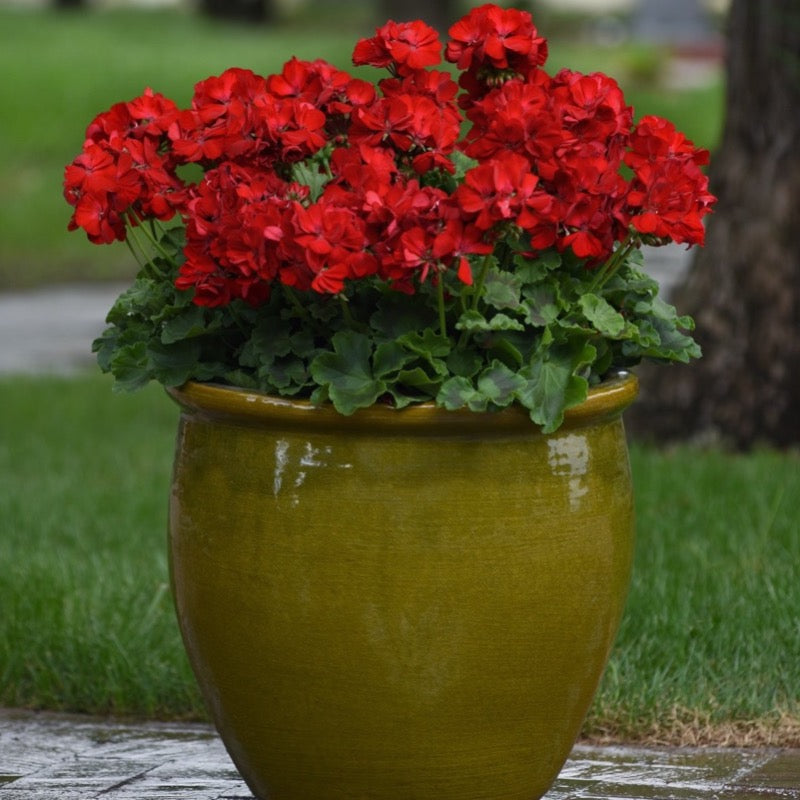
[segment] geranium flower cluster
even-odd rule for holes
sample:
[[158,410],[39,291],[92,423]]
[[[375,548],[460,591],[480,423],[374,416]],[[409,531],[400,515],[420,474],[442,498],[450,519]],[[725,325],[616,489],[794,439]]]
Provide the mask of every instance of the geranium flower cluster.
[[[665,120],[648,116],[636,123],[617,83],[602,73],[544,72],[548,46],[526,12],[486,5],[473,9],[450,29],[450,39],[443,48],[436,31],[421,22],[389,22],[355,47],[353,62],[387,69],[389,74],[375,86],[321,61],[289,60],[280,74],[264,77],[239,68],[197,83],[190,107],[183,109],[153,90],[101,114],[90,124],[81,154],[65,170],[65,197],[74,208],[69,227],[83,229],[93,243],[127,239],[130,231],[178,216],[185,230],[184,260],[177,275],[176,287],[192,291],[196,305],[223,306],[238,298],[258,307],[278,284],[323,294],[341,294],[350,282],[377,279],[406,294],[450,271],[465,285],[473,283],[473,262],[513,237],[532,255],[550,248],[574,253],[591,270],[625,243],[658,242],[703,243],[703,218],[713,203],[702,168],[708,157]],[[438,67],[443,55],[461,71],[457,81]],[[200,180],[187,180],[188,164],[202,168]]]

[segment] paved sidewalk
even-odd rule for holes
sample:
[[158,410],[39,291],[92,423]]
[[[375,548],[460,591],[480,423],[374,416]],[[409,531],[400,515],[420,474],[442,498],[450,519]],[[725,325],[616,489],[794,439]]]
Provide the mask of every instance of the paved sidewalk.
[[[238,775],[211,727],[199,724],[109,722],[88,717],[8,711],[0,711],[0,800],[88,800],[95,797],[110,800],[252,800],[252,796]],[[665,749],[577,746],[545,800],[800,800],[800,750]]]
[[61,286],[48,289],[0,293],[0,373],[36,373],[67,374],[92,366],[94,360],[91,350],[91,343],[103,330],[105,316],[125,285],[100,283]]

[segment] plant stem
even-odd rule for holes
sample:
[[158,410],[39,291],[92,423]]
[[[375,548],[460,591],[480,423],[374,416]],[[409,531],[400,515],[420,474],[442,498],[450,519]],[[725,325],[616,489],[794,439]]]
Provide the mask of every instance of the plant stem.
[[638,238],[632,231],[626,238],[597,271],[594,279],[589,288],[589,293],[594,293],[604,285],[616,272],[623,263],[632,250],[638,246],[639,242]]
[[149,277],[156,279],[163,279],[168,277],[156,267],[152,258],[143,244],[139,232],[140,226],[135,225],[131,222],[127,220],[126,224],[128,233],[125,240],[136,260]]
[[127,215],[129,219],[128,223],[131,230],[136,228],[143,233],[157,252],[171,264],[174,264],[174,256],[164,249],[157,237],[149,230],[147,225],[144,224],[144,220],[141,219],[129,208]]
[[297,297],[293,289],[289,286],[283,284],[281,285],[285,296],[293,307],[298,313],[301,318],[310,323],[314,324],[307,309],[303,306]]
[[477,310],[477,309],[486,279],[492,260],[492,253],[488,253],[484,258],[481,264],[479,275],[473,290],[473,297],[471,310]]
[[[480,300],[488,273],[492,262],[493,254],[489,253],[482,260],[477,280],[473,287],[472,299],[469,309],[463,309],[477,311]],[[462,349],[466,344],[470,337],[470,332],[466,330],[462,332],[456,345],[456,349]]]
[[339,293],[338,297],[344,321],[346,325],[351,331],[358,327],[354,320],[348,303],[345,297]]
[[444,295],[444,285],[443,274],[440,272],[437,287],[437,297],[439,317],[439,325],[441,337],[447,338],[447,329],[445,308]]
[[[128,233],[125,238],[125,242],[132,255],[141,268],[145,269],[150,262],[138,241],[132,225],[128,224],[127,227]],[[136,246],[133,245],[135,241]]]

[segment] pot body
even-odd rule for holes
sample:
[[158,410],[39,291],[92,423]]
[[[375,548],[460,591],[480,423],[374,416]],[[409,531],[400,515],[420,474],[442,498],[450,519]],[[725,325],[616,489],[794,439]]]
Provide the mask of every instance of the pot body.
[[220,387],[192,383],[170,393],[182,407],[170,504],[170,567],[179,624],[194,672],[227,749],[254,794],[262,800],[382,799],[387,800],[531,800],[545,793],[566,760],[602,674],[623,609],[633,551],[632,491],[621,411],[636,396],[636,380],[628,375],[595,388],[555,434],[542,435],[519,408],[492,414],[450,412],[426,406],[397,410],[375,407],[344,418],[331,409]]

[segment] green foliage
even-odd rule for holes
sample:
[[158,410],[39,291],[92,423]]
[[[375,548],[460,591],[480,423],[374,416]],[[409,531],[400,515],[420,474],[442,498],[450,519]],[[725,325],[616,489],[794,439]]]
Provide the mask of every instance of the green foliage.
[[659,298],[657,283],[642,271],[640,254],[628,241],[603,265],[592,270],[573,257],[550,250],[535,258],[508,250],[499,259],[492,254],[474,265],[475,283],[468,287],[447,272],[440,275],[443,291],[426,283],[409,295],[376,282],[351,283],[339,297],[277,286],[266,304],[254,309],[241,300],[216,308],[195,306],[190,292],[177,290],[173,282],[182,259],[180,233],[165,230],[157,246],[162,255],[146,263],[133,285],[120,296],[108,315],[109,328],[93,343],[101,369],[114,375],[117,389],[134,390],[153,380],[174,387],[188,380],[211,381],[251,388],[274,394],[330,402],[344,415],[385,400],[399,407],[418,402],[434,402],[446,408],[489,412],[517,403],[528,409],[532,420],[547,433],[561,425],[565,410],[585,400],[589,388],[611,373],[634,366],[644,358],[660,361],[687,361],[701,352],[689,334],[693,323]]

